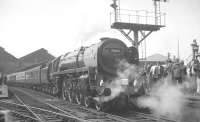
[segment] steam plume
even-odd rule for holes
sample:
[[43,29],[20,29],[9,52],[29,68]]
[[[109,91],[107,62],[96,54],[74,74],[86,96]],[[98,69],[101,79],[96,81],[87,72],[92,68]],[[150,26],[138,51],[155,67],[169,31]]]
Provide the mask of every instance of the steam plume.
[[184,105],[184,101],[183,100],[184,96],[182,92],[181,91],[181,87],[170,84],[166,82],[162,83],[160,83],[156,84],[150,92],[150,96],[144,96],[139,98],[138,101],[138,105],[141,107],[147,107],[154,111],[152,112],[157,115],[162,116],[160,115],[168,116],[171,118],[176,118],[181,116],[181,111]]
[[137,103],[139,107],[146,107],[151,109],[153,114],[154,114],[159,117],[162,116],[166,116],[172,119],[178,120],[180,121],[184,121],[189,122],[187,121],[196,122],[200,121],[200,116],[199,118],[200,112],[200,110],[196,108],[192,108],[188,106],[188,102],[189,102],[188,98],[186,96],[187,93],[194,89],[195,85],[194,81],[192,81],[191,77],[186,77],[182,84],[178,85],[177,84],[173,84],[169,77],[171,76],[168,76],[168,77],[159,81],[158,82],[158,83],[154,85],[150,92],[150,95],[148,96],[143,96],[139,98],[138,97]]
[[134,65],[129,64],[129,63],[124,60],[122,61],[120,61],[118,67],[118,73],[117,71],[118,76],[117,78],[112,80],[110,83],[106,84],[105,88],[106,87],[111,89],[111,95],[109,96],[97,97],[93,98],[98,101],[105,102],[109,101],[120,95],[120,93],[125,92],[128,84],[128,78],[129,80],[134,79],[139,75],[135,72],[137,72],[137,67]]

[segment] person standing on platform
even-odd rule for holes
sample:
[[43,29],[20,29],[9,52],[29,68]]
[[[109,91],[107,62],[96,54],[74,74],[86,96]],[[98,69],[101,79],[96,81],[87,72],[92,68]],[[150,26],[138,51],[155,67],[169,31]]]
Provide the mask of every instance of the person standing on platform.
[[194,59],[191,64],[190,70],[191,74],[191,78],[194,85],[194,89],[192,89],[196,92],[194,93],[198,93],[200,89],[199,86],[200,74],[200,70],[199,61],[196,59]]
[[181,69],[182,71],[180,63],[177,61],[179,60],[177,60],[174,65],[173,68],[173,72],[172,70],[173,75],[174,79],[173,77],[175,84],[179,84],[182,83],[182,76],[181,72],[182,74]]
[[200,95],[200,77],[199,74],[196,82],[197,82],[197,89],[196,94],[199,95]]
[[150,64],[147,65],[146,74],[146,76],[147,80],[146,78],[147,87],[147,91],[150,91],[150,87],[151,79],[152,79],[150,73],[150,72],[152,65]]
[[160,74],[160,70],[159,61],[155,66],[153,70],[153,79],[155,83],[159,80]]
[[187,73],[187,68],[184,64],[184,63],[183,59],[180,63],[181,71],[181,75],[182,81],[184,81],[186,77]]
[[197,86],[196,91],[196,95],[200,95],[200,62],[198,61],[196,68],[196,72],[197,76],[196,81],[196,88]]

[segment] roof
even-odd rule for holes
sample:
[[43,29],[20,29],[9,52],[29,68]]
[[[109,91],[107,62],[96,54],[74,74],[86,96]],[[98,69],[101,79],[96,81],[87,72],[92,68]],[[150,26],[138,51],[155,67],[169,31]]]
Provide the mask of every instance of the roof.
[[42,68],[46,66],[47,62],[43,62],[41,63],[35,64],[25,67],[17,69],[15,72],[23,71],[34,68],[35,67],[42,66]]
[[154,54],[152,55],[147,57],[146,60],[147,61],[155,61],[153,62],[157,61],[161,61],[162,62],[167,60],[169,58],[166,56],[164,56],[160,54]]
[[18,68],[18,64],[19,60],[15,57],[9,53],[2,47],[0,47],[0,72],[7,72],[5,73],[12,71],[17,68]]
[[44,64],[49,61],[55,58],[54,57],[54,56],[49,53],[48,52],[48,51],[43,48],[42,48],[31,53],[18,59],[6,51],[5,50],[3,47],[0,47],[0,72],[8,72],[6,73],[14,72],[27,69],[28,68],[29,68],[39,65]]
[[0,47],[0,62],[4,61],[7,62],[7,61],[12,62],[17,62],[18,60],[18,59],[6,51],[5,50],[3,47]]
[[30,66],[34,64],[38,64],[44,62],[46,62],[55,58],[54,56],[49,53],[48,52],[46,49],[42,48],[40,49],[35,51],[27,55],[22,57],[19,59],[21,63],[25,65],[25,67]]

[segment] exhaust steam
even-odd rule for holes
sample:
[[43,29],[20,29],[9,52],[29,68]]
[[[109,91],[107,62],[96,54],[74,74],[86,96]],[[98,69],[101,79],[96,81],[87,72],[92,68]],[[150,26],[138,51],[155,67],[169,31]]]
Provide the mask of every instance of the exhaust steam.
[[174,84],[173,81],[170,80],[170,76],[167,76],[166,78],[159,81],[154,85],[150,91],[150,95],[148,96],[142,96],[137,99],[137,105],[142,108],[149,108],[151,109],[153,114],[159,118],[160,117],[165,116],[170,118],[171,119],[181,121],[187,121],[187,119],[188,119],[193,122],[194,121],[200,121],[200,116],[199,118],[200,112],[200,110],[195,109],[188,107],[188,98],[186,98],[186,92],[187,92],[194,88],[194,82],[191,82],[191,78],[189,78],[187,77],[183,83],[179,85],[178,84]]
[[127,62],[123,60],[119,62],[117,74],[119,76],[113,80],[109,83],[105,83],[105,87],[108,88],[110,88],[111,92],[112,93],[108,96],[104,96],[96,97],[94,99],[99,102],[107,102],[114,99],[115,98],[121,94],[119,93],[121,93],[125,92],[129,81],[131,78],[131,80],[136,78],[138,76],[137,71],[137,67],[134,65],[132,65]]

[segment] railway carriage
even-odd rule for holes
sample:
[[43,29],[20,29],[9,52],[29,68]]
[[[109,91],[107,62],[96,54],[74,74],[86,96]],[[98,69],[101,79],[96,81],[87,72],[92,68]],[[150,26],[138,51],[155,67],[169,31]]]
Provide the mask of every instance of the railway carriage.
[[13,73],[9,74],[6,76],[8,81],[11,82],[17,81],[16,80],[16,73]]
[[32,68],[25,71],[24,70],[26,77],[26,81],[24,82],[31,84],[37,84],[41,83],[40,74],[40,70],[41,66],[37,66],[37,67]]
[[19,82],[23,82],[21,83],[26,82],[25,79],[26,81],[25,73],[23,70],[22,72],[20,72],[16,73],[16,81]]
[[40,72],[40,77],[41,83],[46,84],[50,83],[48,82],[47,71],[47,69],[49,68],[45,67],[41,67]]

